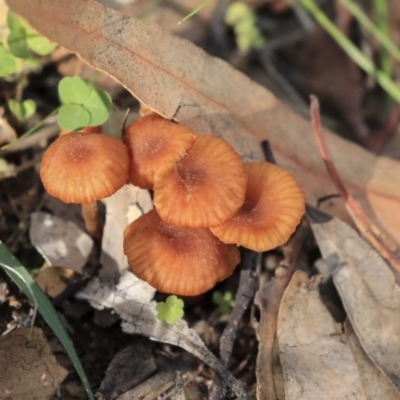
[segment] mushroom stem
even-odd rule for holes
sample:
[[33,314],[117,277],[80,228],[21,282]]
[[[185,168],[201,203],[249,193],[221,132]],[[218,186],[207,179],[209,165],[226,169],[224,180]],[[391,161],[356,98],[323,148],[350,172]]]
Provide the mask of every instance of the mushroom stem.
[[103,232],[103,224],[100,215],[98,207],[97,201],[95,201],[90,203],[82,204],[81,208],[82,212],[82,217],[83,217],[86,229],[97,245],[101,244]]

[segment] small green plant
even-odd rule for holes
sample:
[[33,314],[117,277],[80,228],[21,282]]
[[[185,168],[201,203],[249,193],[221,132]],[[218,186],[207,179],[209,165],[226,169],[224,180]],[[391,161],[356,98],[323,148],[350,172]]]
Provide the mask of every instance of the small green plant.
[[[26,68],[31,69],[38,67],[39,63],[34,54],[44,56],[50,54],[56,46],[37,33],[23,20],[9,11],[7,17],[7,25],[9,32],[4,42],[0,42],[0,76],[16,83],[16,98],[8,100],[8,106],[13,115],[22,123],[36,112],[36,105],[32,99],[22,100],[23,86],[25,85],[24,72]],[[54,110],[36,125],[26,132],[15,141],[4,146],[0,149],[8,148],[13,144],[24,139],[41,127],[50,117],[58,113],[58,121],[61,129],[71,131],[81,129],[87,126],[94,126],[101,125],[108,119],[112,104],[111,96],[103,90],[95,88],[93,84],[78,77],[68,77],[61,80],[58,87],[59,96],[62,104],[58,109]]]
[[7,248],[4,243],[0,240],[0,266],[24,293],[34,305],[34,311],[31,323],[33,327],[37,311],[39,311],[43,318],[53,331],[64,347],[73,364],[75,369],[83,384],[90,400],[95,400],[89,384],[88,379],[82,366],[75,349],[68,334],[60,320],[51,302],[46,295],[38,285],[27,270],[14,256]]
[[169,295],[165,302],[159,302],[156,307],[156,309],[158,312],[157,317],[160,321],[164,321],[171,325],[176,323],[180,319],[184,316],[184,304],[183,300],[174,295]]
[[239,1],[231,4],[227,9],[225,16],[225,21],[228,25],[232,26],[235,33],[238,49],[244,52],[247,52],[252,49],[260,49],[264,44],[264,40],[261,33],[256,24],[256,19],[254,14],[250,7],[243,2]]
[[34,114],[36,110],[36,103],[31,99],[22,100],[23,89],[26,83],[25,74],[25,69],[34,69],[38,67],[39,63],[34,54],[42,56],[47,55],[53,51],[56,45],[50,42],[45,38],[35,32],[27,23],[17,16],[9,11],[7,14],[7,21],[8,33],[5,38],[4,42],[0,42],[0,76],[12,82],[16,82],[16,98],[8,100],[8,106],[10,110],[19,121],[24,121]]
[[27,99],[21,102],[13,99],[8,100],[8,106],[10,110],[13,114],[19,121],[23,121],[27,119],[34,114],[36,110],[36,105],[33,99]]
[[213,302],[218,306],[218,310],[223,314],[230,314],[234,306],[235,302],[231,291],[219,292],[221,291],[217,291],[213,293]]
[[[361,69],[371,76],[375,78],[379,85],[395,100],[400,104],[400,85],[392,79],[385,69],[385,64],[381,70],[375,65],[374,60],[368,57],[352,42],[344,35],[318,6],[314,0],[300,0],[301,3],[324,29]],[[348,9],[364,28],[370,32],[376,40],[380,42],[384,49],[389,52],[391,56],[396,59],[400,56],[397,48],[384,31],[374,24],[368,18],[354,2],[349,0],[340,0],[343,5]],[[383,3],[384,1],[378,0]]]
[[27,23],[17,16],[9,11],[7,15],[7,25],[9,32],[5,39],[5,43],[0,42],[0,77],[7,77],[21,71],[26,67],[32,68],[36,68],[39,64],[34,57],[34,53],[43,56],[50,54],[56,46],[34,31]]
[[0,42],[0,77],[6,77],[13,74],[13,73],[17,72],[18,68],[16,59],[10,51],[5,47],[3,43]]
[[32,29],[27,23],[13,13],[9,11],[7,15],[7,25],[9,29],[9,33],[7,37],[7,42],[10,52],[16,57],[24,59],[28,59],[31,58],[33,53],[43,56],[50,54],[55,49],[56,45],[52,43]]
[[58,85],[58,91],[62,104],[58,112],[58,123],[62,129],[71,131],[81,129],[87,126],[94,126],[103,124],[108,119],[112,104],[111,96],[106,92],[100,89],[96,89],[90,82],[86,81],[76,76],[63,78]]

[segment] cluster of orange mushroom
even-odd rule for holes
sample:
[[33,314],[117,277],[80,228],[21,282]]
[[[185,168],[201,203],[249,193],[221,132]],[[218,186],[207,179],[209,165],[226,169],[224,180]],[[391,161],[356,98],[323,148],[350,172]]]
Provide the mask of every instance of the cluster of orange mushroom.
[[97,133],[70,133],[61,136],[45,151],[40,172],[44,186],[50,194],[70,203],[89,203],[111,195],[124,185],[127,179],[136,186],[153,191],[153,201],[155,209],[143,215],[129,225],[124,232],[124,251],[135,274],[162,292],[188,296],[194,296],[205,292],[230,275],[240,261],[239,245],[259,252],[269,250],[285,243],[301,220],[305,207],[304,197],[294,177],[282,168],[266,162],[244,163],[241,158],[225,140],[211,135],[197,135],[189,128],[163,118],[153,113],[141,118],[126,128],[123,142],[109,136]]

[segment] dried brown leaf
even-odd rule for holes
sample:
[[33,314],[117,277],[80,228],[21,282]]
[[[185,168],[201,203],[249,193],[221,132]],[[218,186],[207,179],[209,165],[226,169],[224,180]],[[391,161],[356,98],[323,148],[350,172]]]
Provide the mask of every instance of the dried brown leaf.
[[135,387],[150,375],[154,373],[157,369],[154,357],[151,350],[144,340],[137,338],[135,342],[116,354],[108,367],[103,380],[100,386],[99,391],[105,400],[112,400],[128,390]]
[[[110,74],[144,104],[167,118],[186,124],[199,133],[208,133],[224,136],[246,159],[259,160],[263,157],[258,141],[268,139],[279,164],[295,174],[305,192],[309,203],[315,204],[320,197],[335,193],[316,148],[309,123],[289,110],[264,88],[253,82],[223,61],[208,55],[191,43],[166,32],[156,25],[133,18],[103,7],[92,0],[60,0],[56,2],[49,0],[6,0],[11,9],[25,18],[39,31],[50,39],[79,54],[81,58],[95,68]],[[355,145],[329,134],[328,138],[334,161],[349,190],[356,196],[368,214],[400,242],[400,215],[397,211],[400,205],[400,176],[397,172],[400,167],[398,162],[375,156]],[[330,213],[343,218],[347,218],[340,199],[325,204]]]
[[53,298],[57,296],[65,290],[68,286],[68,282],[77,277],[78,275],[73,269],[61,267],[56,267],[46,266],[41,268],[40,272],[36,278],[36,282],[47,295]]
[[49,345],[40,328],[21,328],[2,338],[0,342],[0,398],[16,400],[40,400],[51,398],[59,387],[60,383],[64,380],[68,373],[63,367],[59,365],[53,355]]
[[333,320],[328,311],[319,298],[318,286],[319,278],[309,279],[306,273],[299,271],[294,274],[290,283],[284,294],[279,312],[277,330],[280,352],[280,358],[285,377],[286,400],[318,399],[320,400],[365,399],[357,368],[350,350],[342,340]]
[[353,327],[364,349],[373,362],[380,368],[399,390],[400,386],[400,366],[399,362],[400,348],[400,317],[400,289],[396,284],[394,276],[389,267],[372,247],[359,236],[357,232],[346,224],[336,219],[331,219],[317,211],[309,209],[308,214],[310,222],[322,254],[330,269],[334,282]]
[[[172,118],[188,125],[200,133],[214,133],[225,137],[246,159],[261,159],[262,155],[256,138],[269,140],[279,164],[295,173],[307,196],[309,202],[315,204],[318,198],[335,192],[316,150],[309,123],[290,111],[273,97],[269,92],[230,67],[224,62],[209,56],[190,43],[165,32],[157,26],[131,17],[122,16],[116,12],[105,8],[90,0],[83,2],[77,0],[53,2],[49,0],[35,1],[7,0],[12,9],[23,16],[42,33],[80,55],[87,62],[96,68],[105,71],[119,81],[144,104],[168,118]],[[399,175],[394,172],[399,168],[399,163],[372,155],[362,149],[339,138],[328,135],[335,163],[340,166],[339,171],[349,189],[359,200],[369,213],[400,242],[400,214],[394,211],[399,207],[400,197]],[[330,213],[346,218],[340,199],[328,204]]]
[[368,400],[379,400],[383,399],[388,400],[400,400],[400,395],[394,386],[390,381],[377,367],[369,358],[362,347],[349,321],[347,319],[345,326],[345,330],[347,338],[347,342],[352,352],[358,368],[364,391]]
[[91,281],[84,290],[79,293],[79,297],[90,301],[95,308],[112,308],[123,319],[122,328],[126,333],[143,335],[153,340],[178,346],[184,349],[197,357],[216,372],[235,395],[242,400],[250,400],[250,397],[245,390],[226,368],[205,345],[195,331],[189,327],[186,321],[181,319],[171,326],[157,319],[156,303],[150,300],[155,292],[143,293],[143,285],[147,285],[151,289],[145,282],[141,281],[133,274],[129,272],[124,272],[117,286],[101,282],[96,278]]

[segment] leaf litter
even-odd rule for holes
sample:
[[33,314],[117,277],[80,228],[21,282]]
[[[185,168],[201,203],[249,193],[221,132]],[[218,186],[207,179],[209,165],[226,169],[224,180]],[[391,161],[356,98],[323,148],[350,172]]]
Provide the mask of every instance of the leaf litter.
[[[227,138],[245,158],[255,160],[263,158],[256,137],[269,140],[279,163],[294,172],[304,188],[309,202],[315,204],[318,198],[335,190],[327,175],[311,137],[309,123],[291,113],[267,92],[218,60],[207,56],[187,43],[176,39],[153,25],[120,16],[89,1],[84,6],[76,3],[75,9],[62,0],[56,7],[44,0],[40,10],[18,8],[24,2],[9,0],[9,4],[52,39],[79,53],[81,57],[98,69],[115,74],[117,79],[147,106],[163,115],[185,123],[203,133],[217,133]],[[366,383],[370,375],[379,380],[388,398],[398,398],[399,374],[397,358],[400,347],[396,337],[399,307],[398,290],[392,273],[381,257],[346,224],[338,220],[329,220],[309,212],[308,217],[356,335],[352,334],[348,324],[344,335],[340,324],[336,324],[319,298],[317,288],[318,278],[309,279],[298,271],[291,279],[275,280],[283,297],[278,299],[273,317],[277,326],[277,343],[273,326],[269,334],[272,347],[278,351],[285,382],[286,398],[302,398],[301,393],[308,395],[303,398],[355,398],[378,398],[382,394]],[[95,307],[113,309],[122,317],[124,332],[142,334],[154,340],[179,346],[189,351],[215,370],[231,387],[239,398],[249,398],[240,385],[207,348],[197,334],[183,320],[170,327],[156,319],[154,290],[129,272],[117,238],[130,217],[127,208],[138,216],[146,207],[134,194],[121,191],[121,198],[115,197],[106,201],[107,213],[102,252],[102,270],[78,296],[89,300]],[[358,199],[371,219],[378,222],[399,242],[400,220],[395,213],[400,197],[398,181],[398,162],[374,156],[355,146],[328,134],[328,139],[341,176],[349,189]],[[259,398],[275,398],[277,388],[263,386],[264,375],[259,374]],[[52,30],[61,8],[70,17],[59,31]],[[328,212],[351,222],[343,212],[343,204],[337,200]],[[185,70],[179,70],[177,64],[170,60],[165,50],[184,59]],[[97,10],[96,18],[83,25],[80,17],[88,10]],[[110,54],[131,60],[112,67],[106,58],[113,59]],[[91,49],[88,30],[97,33],[96,47]],[[134,38],[148,34],[151,39],[142,43]],[[320,380],[324,381],[332,390],[321,391]],[[157,86],[154,76],[162,76],[163,87]],[[106,35],[117,37],[116,42],[107,42]],[[265,338],[260,330],[259,337],[261,347]],[[105,21],[114,21],[104,31]],[[361,344],[356,357],[357,337]],[[126,48],[118,48],[118,43],[126,43]],[[153,82],[149,89],[142,82]],[[104,58],[99,57],[100,49],[104,50]],[[126,65],[135,73],[127,74]],[[118,36],[113,30],[123,29]],[[359,356],[362,348],[367,356]],[[58,266],[56,253],[53,264]],[[157,37],[164,48],[157,45]],[[78,39],[74,30],[81,35]]]
[[314,210],[309,210],[308,216],[321,252],[330,269],[335,284],[349,319],[364,349],[373,362],[380,368],[399,390],[400,386],[400,366],[399,361],[400,338],[397,333],[400,329],[400,290],[396,283],[395,278],[389,267],[369,244],[362,239],[356,231],[341,221],[327,217]]
[[[279,165],[294,173],[311,204],[316,204],[319,198],[332,194],[335,190],[328,177],[311,134],[310,124],[274,98],[272,94],[219,59],[210,56],[192,44],[163,30],[159,26],[120,14],[93,1],[59,1],[55,4],[49,0],[40,2],[40,8],[32,0],[28,5],[22,0],[7,0],[11,9],[28,19],[30,23],[44,35],[72,51],[93,67],[110,75],[124,86],[141,102],[163,116],[185,124],[199,133],[217,134],[227,139],[246,160],[263,160],[258,140],[269,140]],[[373,221],[378,221],[399,243],[400,239],[400,214],[396,212],[400,199],[399,175],[394,172],[400,167],[398,162],[373,155],[365,150],[328,132],[328,139],[341,176]],[[342,202],[334,200],[326,210],[336,216],[346,218]]]
[[69,372],[59,364],[52,353],[51,349],[43,332],[40,328],[20,328],[8,334],[0,340],[0,373],[1,379],[0,398],[11,398],[14,400],[23,400],[28,398],[34,400],[44,399],[52,396]]
[[283,296],[279,312],[277,324],[277,339],[279,343],[279,354],[285,379],[285,385],[286,399],[300,400],[305,399],[364,399],[363,392],[357,369],[350,350],[341,339],[340,325],[336,325],[328,311],[320,300],[318,290],[319,278],[309,279],[303,271],[297,271],[293,276]]

